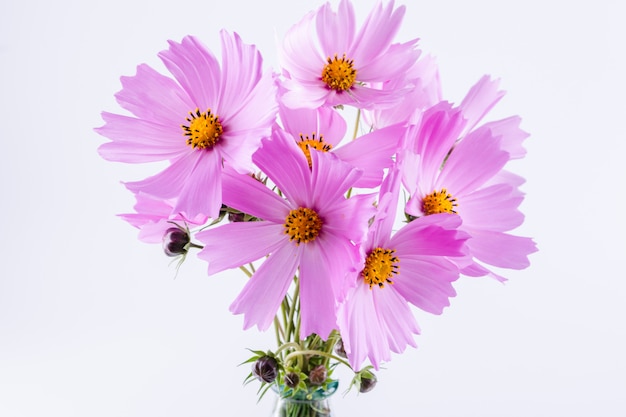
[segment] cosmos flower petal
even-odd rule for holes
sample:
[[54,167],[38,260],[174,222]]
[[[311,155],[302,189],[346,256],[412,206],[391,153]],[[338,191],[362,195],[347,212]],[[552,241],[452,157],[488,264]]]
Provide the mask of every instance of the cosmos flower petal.
[[306,158],[297,146],[292,138],[288,137],[286,133],[277,128],[273,133],[271,140],[266,139],[262,141],[262,152],[258,152],[253,155],[253,160],[256,164],[276,185],[287,198],[291,202],[296,205],[302,205],[308,198],[311,192],[310,170]]
[[321,134],[324,138],[324,142],[334,147],[341,141],[345,134],[347,129],[347,125],[344,119],[337,111],[332,108],[323,107],[316,109],[300,108],[296,109],[281,105],[279,108],[279,115],[285,131],[290,134],[297,140],[300,135],[305,135],[312,139],[312,134],[315,134],[318,139]]
[[212,218],[218,218],[222,202],[222,185],[221,176],[222,158],[220,153],[215,150],[206,152],[200,152],[201,156],[197,158],[196,163],[193,167],[190,175],[193,176],[193,180],[185,181],[180,191],[174,210],[177,213],[181,213],[186,216],[192,218],[198,215],[205,214]]
[[465,253],[465,247],[464,243],[468,236],[467,234],[456,229],[461,225],[461,218],[457,215],[444,213],[440,213],[418,218],[409,223],[394,234],[389,243],[394,248],[398,250],[398,255],[403,254],[419,253],[421,255],[446,256],[463,256]]
[[[300,257],[294,245],[283,245],[270,255],[248,281],[241,292],[230,306],[230,311],[234,314],[244,314],[244,330],[256,325],[260,330],[266,330],[273,322],[276,313],[293,279]],[[232,247],[228,248],[232,251]]]
[[441,314],[444,308],[449,306],[449,298],[454,297],[456,293],[451,283],[459,278],[459,270],[457,266],[444,258],[409,256],[398,254],[400,258],[400,272],[394,281],[393,288],[407,301],[424,311],[434,314]]
[[529,255],[537,251],[536,245],[531,238],[510,235],[505,233],[480,230],[471,230],[472,237],[468,242],[471,252],[478,260],[497,267],[520,270],[529,266],[528,254]]
[[217,228],[208,229],[199,232],[195,235],[204,246],[202,250],[198,253],[198,257],[208,262],[208,274],[212,275],[225,270],[238,267],[257,260],[276,250],[284,243],[286,239],[281,226],[270,222],[260,221],[256,222],[245,222],[229,223]]
[[522,144],[523,142],[529,135],[528,133],[520,129],[521,118],[518,116],[512,116],[504,119],[484,124],[481,128],[490,130],[494,137],[500,138],[500,142],[502,149],[509,153],[510,159],[520,159],[526,155],[526,151]]
[[523,200],[523,193],[516,188],[508,184],[494,184],[494,185],[479,189],[463,198],[462,214],[463,218],[463,224],[469,228],[496,231],[509,231],[521,225],[524,219],[524,215],[517,209]]
[[485,75],[472,87],[461,103],[460,107],[467,122],[462,136],[473,129],[482,119],[497,103],[506,93],[498,89],[499,80],[492,80],[489,76]]
[[[179,43],[169,40],[169,49],[160,52],[159,56],[167,68],[171,72],[193,102],[201,111],[205,111],[209,108],[216,109],[219,105],[220,77],[221,71],[217,59],[198,39],[192,36],[187,36]],[[187,111],[193,111],[196,109],[192,108]]]
[[315,152],[311,152],[312,168],[311,177],[312,187],[312,192],[308,197],[309,201],[335,201],[349,190],[362,175],[362,171],[357,169],[342,161],[332,153]]
[[357,372],[360,368],[367,357],[375,369],[380,369],[380,363],[391,359],[389,347],[384,328],[379,320],[372,293],[367,284],[360,280],[359,284],[355,287],[339,308],[338,319],[339,329],[342,335],[345,350],[352,368]]
[[194,109],[195,105],[177,83],[170,78],[159,73],[146,64],[142,64],[137,67],[137,75],[130,77],[121,77],[122,89],[115,96],[120,106],[131,112],[140,119],[167,126],[178,126],[184,121],[188,112]]
[[340,54],[347,52],[353,42],[354,34],[356,25],[354,8],[350,1],[342,0],[339,5],[336,14],[332,9],[330,3],[325,3],[318,11],[316,17],[316,26],[322,51],[326,52],[329,56],[333,57],[335,53]]
[[498,141],[494,139],[489,131],[481,130],[472,132],[459,143],[449,157],[435,184],[435,189],[448,188],[454,197],[458,198],[485,184],[493,176],[502,169],[509,159],[508,153],[501,149]]
[[405,350],[407,346],[418,347],[414,339],[414,334],[419,334],[420,331],[417,323],[405,298],[400,295],[393,287],[393,285],[389,285],[384,288],[371,288],[378,316],[383,327],[389,344],[390,350],[396,353],[401,353]]
[[239,174],[230,170],[225,170],[223,174],[223,203],[242,212],[264,220],[270,220],[277,223],[283,222],[291,208],[287,202],[269,189],[264,184],[248,175]]
[[[190,151],[180,126],[174,128],[131,117],[103,112],[102,116],[106,124],[99,128],[95,129],[98,133],[112,140],[101,145],[98,149],[100,156],[108,160],[121,162],[134,163],[152,162],[179,158]],[[180,137],[179,141],[173,141],[172,137]]]
[[400,27],[405,13],[405,7],[401,6],[394,10],[394,2],[390,1],[384,8],[381,2],[378,2],[370,12],[367,17],[355,39],[353,48],[349,52],[357,64],[361,62],[371,62],[384,53],[391,43]]
[[[300,300],[301,326],[300,333],[302,338],[314,333],[325,339],[336,326],[335,294],[331,280],[341,280],[345,274],[338,276],[330,273],[327,263],[327,259],[322,254],[319,245],[307,244],[309,247],[302,251],[299,282],[300,290]],[[332,252],[332,247],[327,249]]]
[[125,183],[126,187],[134,193],[141,192],[163,199],[168,199],[177,197],[193,170],[198,161],[203,155],[198,152],[188,152],[187,154],[173,162],[171,165],[159,173],[140,181],[129,182]]
[[402,126],[397,125],[380,129],[360,137],[344,145],[333,152],[336,155],[342,160],[363,171],[363,175],[357,180],[354,186],[360,188],[372,188],[381,184],[384,172],[383,170],[392,166],[393,162],[392,156],[397,152],[400,140],[405,130]]

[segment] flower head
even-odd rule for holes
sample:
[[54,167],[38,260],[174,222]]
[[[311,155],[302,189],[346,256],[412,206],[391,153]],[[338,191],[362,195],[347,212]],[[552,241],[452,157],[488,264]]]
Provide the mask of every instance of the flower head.
[[341,0],[336,13],[328,2],[315,12],[310,13],[288,31],[282,45],[282,66],[286,77],[283,84],[287,91],[282,99],[289,107],[306,107],[333,106],[345,104],[361,108],[365,108],[392,103],[400,97],[404,87],[384,90],[372,88],[374,84],[397,78],[403,79],[406,71],[419,58],[419,51],[415,49],[416,41],[410,41],[404,44],[392,43],[401,23],[405,10],[404,6],[394,9],[393,0],[384,6],[380,3],[372,10],[359,30],[357,31],[353,6],[349,0]]
[[197,237],[205,246],[198,256],[209,263],[208,271],[210,275],[226,269],[240,266],[269,255],[247,283],[230,308],[233,313],[244,314],[244,328],[255,325],[264,330],[270,325],[297,271],[300,295],[301,337],[316,333],[325,339],[336,326],[336,304],[345,291],[345,276],[360,260],[358,245],[365,237],[368,220],[373,213],[371,196],[354,196],[348,199],[343,196],[361,175],[359,171],[339,160],[331,154],[311,152],[312,166],[308,165],[307,160],[295,143],[280,130],[275,130],[271,140],[264,140],[261,148],[254,156],[254,161],[282,193],[284,199],[250,176],[229,173],[225,176],[224,203],[261,220],[253,222],[233,223],[198,233]]
[[132,117],[104,112],[105,125],[96,131],[112,140],[100,146],[99,151],[104,158],[115,161],[134,163],[168,160],[171,164],[158,174],[141,181],[126,183],[132,192],[142,192],[160,199],[176,199],[173,213],[181,213],[187,217],[194,217],[200,214],[216,218],[222,203],[222,168],[225,164],[241,172],[246,172],[252,168],[251,155],[258,147],[262,138],[269,135],[275,116],[275,88],[272,74],[262,74],[262,58],[254,46],[244,44],[238,35],[221,31],[222,59],[221,67],[216,58],[195,37],[185,37],[181,43],[170,41],[170,48],[158,54],[175,79],[164,76],[145,64],[138,66],[136,76],[122,78],[123,89],[116,95],[118,103],[136,117]]
[[471,235],[468,245],[472,256],[461,264],[463,273],[472,276],[490,275],[499,280],[504,281],[503,277],[486,268],[482,263],[502,268],[523,269],[529,265],[528,255],[536,251],[535,243],[529,238],[514,236],[507,232],[522,224],[524,216],[518,209],[524,195],[517,189],[524,180],[502,169],[509,160],[524,155],[521,143],[528,135],[519,128],[519,118],[513,117],[475,127],[491,107],[503,96],[497,89],[497,83],[484,76],[473,88],[461,105],[456,109],[447,103],[441,103],[426,112],[418,128],[414,129],[412,150],[416,163],[406,165],[405,182],[412,194],[405,211],[416,218],[439,213],[451,213],[463,219],[461,229]]
[[456,294],[451,284],[459,277],[458,267],[447,257],[461,257],[466,254],[465,243],[467,236],[457,230],[460,224],[459,217],[443,214],[422,218],[405,225],[392,236],[392,232],[399,189],[399,172],[392,171],[381,189],[379,209],[369,230],[367,241],[362,245],[365,255],[364,261],[356,273],[350,274],[355,283],[340,307],[338,320],[344,348],[353,368],[358,371],[366,357],[377,370],[381,362],[390,360],[390,352],[402,353],[407,345],[416,346],[413,335],[419,333],[419,328],[410,309],[409,303],[429,313],[440,314],[445,306],[449,305],[448,299]]

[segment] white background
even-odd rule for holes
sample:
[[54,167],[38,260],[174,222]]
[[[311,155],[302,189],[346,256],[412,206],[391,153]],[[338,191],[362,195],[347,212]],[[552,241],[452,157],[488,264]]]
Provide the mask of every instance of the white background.
[[[281,0],[188,1],[184,2],[110,0],[104,2],[31,0],[27,2],[3,1],[0,6],[0,233],[0,416],[268,416],[273,402],[268,397],[256,405],[255,386],[241,387],[249,368],[236,366],[246,358],[246,348],[272,348],[272,335],[241,330],[242,318],[229,315],[227,308],[245,281],[238,271],[207,278],[204,263],[191,256],[178,275],[158,246],[139,243],[135,230],[114,216],[131,210],[133,200],[118,181],[144,178],[156,168],[106,162],[98,157],[96,147],[105,141],[91,129],[102,124],[100,111],[120,111],[112,96],[120,87],[119,76],[134,74],[136,65],[145,62],[161,69],[156,53],[166,47],[166,41],[194,33],[219,55],[218,30],[228,28],[260,48],[269,66],[277,67],[274,38],[321,2]],[[424,334],[418,337],[420,347],[397,356],[380,372],[378,388],[368,394],[333,397],[338,416],[626,416],[626,298],[624,194],[625,102],[624,12],[620,1],[437,1],[410,1],[399,40],[420,37],[422,49],[438,57],[445,97],[457,103],[484,72],[500,78],[508,93],[491,117],[522,115],[522,127],[533,135],[526,143],[529,155],[511,168],[526,177],[525,224],[517,233],[536,238],[540,251],[532,256],[530,269],[506,274],[511,279],[505,286],[488,279],[463,279],[457,284],[458,295],[441,317],[417,313]],[[358,1],[360,22],[374,2]]]

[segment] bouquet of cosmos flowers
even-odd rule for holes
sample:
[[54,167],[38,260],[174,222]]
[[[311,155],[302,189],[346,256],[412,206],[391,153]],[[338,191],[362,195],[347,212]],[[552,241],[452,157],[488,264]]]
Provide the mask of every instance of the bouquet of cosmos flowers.
[[[133,115],[102,113],[105,124],[96,131],[110,140],[99,147],[100,155],[108,160],[130,163],[169,161],[169,166],[149,178],[124,184],[136,197],[135,213],[121,216],[140,231],[140,240],[163,244],[166,255],[184,258],[193,250],[208,266],[208,276],[238,267],[250,277],[230,307],[231,313],[243,315],[243,328],[276,329],[277,347],[253,352],[251,380],[260,379],[262,392],[271,386],[283,397],[313,398],[318,392],[337,389],[331,371],[340,363],[355,371],[353,383],[364,393],[376,384],[375,370],[411,345],[420,331],[411,308],[439,315],[455,294],[453,283],[461,276],[488,276],[505,281],[494,268],[522,269],[529,265],[528,255],[537,249],[532,239],[509,234],[523,222],[521,177],[505,170],[508,160],[524,157],[523,140],[527,137],[517,116],[483,123],[482,119],[504,94],[489,75],[479,79],[459,105],[442,100],[436,61],[417,49],[417,40],[394,41],[405,10],[391,2],[377,4],[358,28],[352,3],[341,0],[335,12],[329,3],[308,14],[285,34],[279,46],[280,68],[274,71],[264,68],[260,52],[233,33],[221,31],[221,61],[194,36],[171,42],[159,55],[171,76],[163,75],[147,65],[138,65],[136,75],[121,78],[122,89],[115,95],[119,105]],[[355,124],[348,129],[347,117]]]

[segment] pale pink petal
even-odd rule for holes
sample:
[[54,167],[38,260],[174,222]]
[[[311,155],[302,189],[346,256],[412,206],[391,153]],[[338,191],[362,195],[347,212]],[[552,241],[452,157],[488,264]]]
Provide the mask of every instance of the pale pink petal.
[[513,116],[500,120],[484,124],[481,128],[490,130],[495,138],[499,138],[502,149],[509,153],[510,159],[520,159],[526,155],[526,151],[522,144],[529,134],[519,128],[521,118],[517,116]]
[[503,168],[509,159],[508,153],[500,149],[498,141],[494,140],[489,131],[474,131],[457,145],[447,160],[435,184],[435,189],[447,188],[454,197],[458,198],[481,186]]
[[344,277],[346,270],[339,277],[333,274],[320,250],[320,245],[308,243],[302,251],[299,282],[300,290],[300,311],[301,323],[300,334],[302,339],[314,333],[325,339],[329,336],[330,332],[336,328],[335,294],[331,280]]
[[420,330],[409,306],[406,300],[394,289],[393,285],[389,285],[382,288],[374,287],[370,290],[373,294],[374,301],[378,316],[383,327],[389,344],[390,350],[396,353],[401,353],[405,350],[407,346],[418,347],[414,339],[414,334],[420,334]]
[[181,123],[185,122],[188,112],[194,109],[195,105],[179,85],[170,78],[160,74],[146,64],[138,65],[136,75],[131,77],[121,77],[122,89],[115,96],[119,104],[139,118],[158,124],[180,127]]
[[399,143],[406,129],[401,126],[397,125],[380,129],[360,137],[336,149],[333,153],[345,162],[363,171],[363,175],[355,182],[354,187],[363,188],[372,188],[377,186],[381,183],[384,172],[383,170],[392,166],[393,162],[392,156],[398,151]]
[[287,137],[283,131],[277,129],[274,132],[270,141],[266,139],[262,141],[262,150],[253,155],[253,160],[257,165],[261,171],[265,173],[276,185],[287,198],[291,202],[296,205],[303,205],[311,194],[310,171],[306,158],[291,137]]
[[355,29],[355,14],[353,6],[349,0],[342,0],[339,5],[337,13],[334,13],[329,2],[320,7],[317,13],[316,20],[317,33],[322,50],[327,55],[332,58],[336,53],[340,56],[344,53],[348,52],[349,48],[353,41]]
[[389,243],[399,253],[440,256],[461,256],[465,254],[465,247],[464,243],[468,236],[464,233],[458,231],[457,229],[461,224],[461,220],[460,216],[452,214],[443,213],[439,214],[434,214],[416,219],[404,226],[394,234]]
[[174,211],[190,218],[203,214],[213,218],[218,218],[222,202],[222,180],[221,176],[222,158],[220,153],[214,150],[200,151],[201,155],[196,161],[187,179],[180,190]]
[[463,219],[464,226],[474,229],[479,229],[495,231],[507,231],[515,228],[522,224],[525,216],[517,209],[523,199],[523,194],[518,189],[506,184],[496,184],[473,192],[463,197],[462,206],[457,207],[457,210]]
[[351,292],[339,308],[338,323],[347,356],[352,367],[357,372],[360,368],[367,357],[375,369],[379,369],[381,362],[390,360],[391,356],[384,328],[379,321],[371,291],[361,278],[358,284]]
[[125,183],[126,187],[134,193],[142,192],[161,199],[169,199],[177,197],[183,187],[190,176],[194,167],[202,156],[200,152],[191,151],[175,161],[169,166],[159,173],[140,181],[130,182]]
[[530,265],[528,258],[529,255],[537,251],[536,245],[531,238],[521,237],[499,232],[495,232],[480,230],[469,230],[472,238],[467,242],[471,252],[478,260],[493,266],[518,270],[526,268]]
[[498,89],[499,80],[493,80],[486,74],[472,87],[461,103],[460,107],[467,122],[464,132],[462,136],[471,131],[498,101],[506,94]]
[[[169,40],[169,49],[160,52],[159,56],[167,68],[171,72],[193,102],[202,112],[210,108],[219,113],[219,109],[214,108],[218,105],[218,96],[221,72],[218,61],[210,51],[196,38],[192,36],[187,36],[179,43]],[[195,111],[192,107],[189,111]]]
[[451,284],[459,277],[459,271],[456,265],[444,258],[435,259],[431,257],[421,257],[405,255],[398,255],[400,262],[399,274],[394,278],[393,288],[410,303],[427,312],[434,314],[441,314],[444,308],[449,305],[449,299],[457,294]]
[[285,244],[287,239],[284,234],[282,225],[262,221],[246,222],[229,223],[219,227],[204,230],[196,233],[196,237],[205,247],[198,253],[198,257],[208,262],[208,274],[213,275],[222,271],[248,264],[276,251],[280,246]]
[[139,163],[175,159],[191,152],[191,148],[186,143],[186,139],[180,126],[166,126],[135,118],[103,112],[102,116],[106,124],[94,130],[113,141],[101,145],[98,150],[99,154],[107,160],[131,163]]
[[394,1],[388,3],[385,7],[379,2],[370,12],[358,33],[356,37],[352,49],[348,51],[357,64],[357,72],[359,69],[358,62],[370,62],[377,58],[388,48],[399,29],[405,12],[405,6],[401,6],[394,10]]
[[223,174],[223,203],[238,210],[264,220],[269,220],[276,223],[283,223],[292,207],[282,198],[272,191],[267,188],[264,184],[248,175],[238,174],[227,169]]
[[361,176],[362,172],[343,162],[332,153],[315,152],[311,152],[312,167],[311,176],[312,189],[310,194],[306,196],[307,206],[311,207],[314,202],[318,202],[318,209],[323,209],[329,205],[321,205],[324,201],[334,205],[336,200],[347,192]]
[[300,256],[294,245],[287,244],[281,247],[269,256],[246,284],[241,292],[230,306],[230,311],[234,314],[244,314],[244,330],[256,325],[261,330],[265,330],[273,323],[274,317],[293,279],[298,264],[300,260]]

